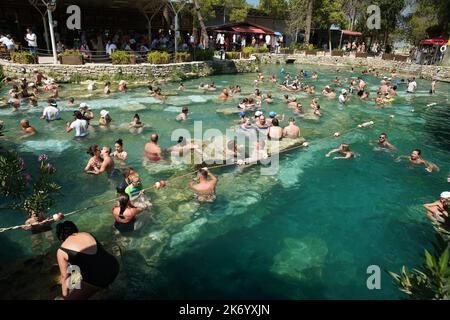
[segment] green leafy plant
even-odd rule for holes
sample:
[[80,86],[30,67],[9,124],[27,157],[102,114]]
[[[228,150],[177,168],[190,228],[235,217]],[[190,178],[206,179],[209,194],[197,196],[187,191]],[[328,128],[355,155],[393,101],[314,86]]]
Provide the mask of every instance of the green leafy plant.
[[269,48],[266,47],[268,46],[261,46],[263,47],[259,47],[258,50],[259,53],[267,53],[269,52]]
[[51,181],[50,176],[56,172],[56,168],[48,162],[48,155],[41,155],[37,158],[40,163],[39,171],[39,175],[37,179],[33,184],[33,190],[31,194],[24,200],[23,205],[24,210],[31,215],[33,212],[36,213],[44,214],[49,208],[55,204],[55,200],[53,194],[59,191],[60,186],[54,182]]
[[312,50],[314,49],[314,45],[313,44],[297,43],[291,43],[290,47],[291,49],[302,50]]
[[39,165],[38,176],[34,181],[30,174],[25,172],[25,162],[16,152],[9,152],[0,156],[0,193],[13,202],[11,206],[12,208],[26,211],[30,216],[33,212],[43,214],[55,203],[54,194],[60,190],[60,186],[51,180],[51,176],[57,171],[52,164],[48,162],[48,155],[40,155],[38,158]]
[[149,63],[154,64],[165,64],[170,63],[171,57],[171,56],[169,53],[161,51],[152,51],[147,54],[147,59]]
[[228,59],[239,59],[240,57],[240,52],[236,52],[232,51],[230,52],[226,52],[225,54],[225,58]]
[[27,64],[34,64],[35,62],[35,58],[30,52],[24,51],[17,51],[19,52],[14,52],[12,55],[12,60],[14,63]]
[[425,263],[422,271],[418,269],[414,269],[410,273],[405,265],[403,266],[400,275],[390,272],[389,273],[394,279],[402,292],[406,293],[412,299],[450,299],[450,279],[449,256],[449,250],[447,246],[439,257],[435,257],[426,250],[425,251]]
[[192,60],[191,54],[187,52],[177,52],[175,55],[176,59],[176,62],[187,62]]
[[244,58],[249,58],[251,54],[253,54],[255,51],[253,47],[247,46],[249,47],[244,47],[242,50],[242,54]]
[[195,53],[195,60],[198,61],[205,61],[212,60],[214,56],[214,50],[208,49],[204,49],[206,50],[196,50]]
[[110,56],[113,64],[130,64],[131,62],[131,56],[129,52],[125,51],[117,50],[119,51],[114,51]]
[[12,152],[8,152],[0,156],[0,194],[3,196],[13,198],[19,198],[23,196],[25,192],[26,188],[25,169],[25,164],[23,159],[19,157],[17,153]]

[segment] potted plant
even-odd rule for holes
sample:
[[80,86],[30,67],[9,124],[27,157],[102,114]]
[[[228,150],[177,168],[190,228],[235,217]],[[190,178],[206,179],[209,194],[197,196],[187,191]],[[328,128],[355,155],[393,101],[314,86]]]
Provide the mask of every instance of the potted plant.
[[147,54],[147,59],[149,63],[154,64],[166,64],[170,63],[171,57],[171,56],[168,52],[158,51],[152,51]]
[[267,46],[263,46],[258,48],[258,53],[267,53],[269,52],[269,48],[268,50]]
[[244,47],[242,50],[242,54],[243,58],[249,58],[251,54],[255,53],[254,52],[254,48],[249,46],[248,47]]
[[241,58],[240,57],[240,52],[230,51],[231,52],[226,52],[225,54],[225,58],[228,59],[232,60],[237,59]]
[[80,65],[84,64],[84,59],[82,54],[77,50],[65,50],[65,51],[59,54],[60,63],[62,64],[71,65]]
[[136,57],[128,52],[126,51],[120,51],[120,50],[112,53],[111,56],[112,64],[135,64],[136,62]]
[[188,62],[192,61],[192,57],[191,57],[190,53],[186,52],[176,52],[175,57],[176,62]]
[[14,63],[27,64],[31,64],[35,63],[35,59],[33,55],[31,53],[24,51],[21,51],[17,52],[13,52],[12,55],[12,60]]
[[345,51],[341,50],[335,49],[337,50],[332,50],[331,55],[332,56],[337,56],[342,57],[344,56],[344,52]]

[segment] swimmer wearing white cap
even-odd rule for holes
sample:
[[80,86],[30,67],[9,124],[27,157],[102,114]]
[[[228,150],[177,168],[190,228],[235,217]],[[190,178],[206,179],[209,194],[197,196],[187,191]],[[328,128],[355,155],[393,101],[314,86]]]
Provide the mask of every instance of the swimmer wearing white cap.
[[112,119],[110,116],[108,111],[103,109],[103,110],[100,111],[100,118],[98,122],[99,126],[104,127],[109,126],[112,121]]
[[341,104],[345,104],[348,100],[347,91],[346,89],[342,89],[341,93],[339,97],[339,103]]
[[424,207],[427,211],[427,217],[432,220],[436,224],[445,222],[446,218],[448,218],[449,214],[448,213],[448,209],[450,202],[450,193],[449,191],[445,191],[440,194],[440,199],[432,203],[428,203],[423,205]]

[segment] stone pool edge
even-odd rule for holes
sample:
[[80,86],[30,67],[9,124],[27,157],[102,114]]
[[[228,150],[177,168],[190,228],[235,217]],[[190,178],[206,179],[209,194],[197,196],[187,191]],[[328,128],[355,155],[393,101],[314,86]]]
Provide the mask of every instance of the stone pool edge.
[[259,61],[255,56],[248,59],[224,60],[215,59],[210,61],[200,61],[179,63],[163,64],[150,64],[146,63],[131,65],[93,64],[90,63],[82,65],[23,64],[13,63],[6,61],[0,61],[0,66],[3,70],[4,77],[22,77],[33,78],[33,69],[37,69],[59,82],[70,82],[75,83],[87,80],[93,80],[110,81],[117,80],[140,81],[163,80],[176,81],[220,74],[228,74],[249,73],[258,72],[259,68]]
[[402,61],[386,60],[371,57],[365,58],[330,56],[326,56],[318,55],[314,56],[302,54],[262,54],[258,57],[262,65],[267,64],[286,64],[286,59],[293,59],[295,64],[315,65],[340,67],[347,66],[358,68],[375,68],[379,70],[386,70],[390,72],[392,69],[396,69],[398,73],[425,79],[430,80],[434,77],[438,77],[440,81],[450,82],[450,66],[420,65]]

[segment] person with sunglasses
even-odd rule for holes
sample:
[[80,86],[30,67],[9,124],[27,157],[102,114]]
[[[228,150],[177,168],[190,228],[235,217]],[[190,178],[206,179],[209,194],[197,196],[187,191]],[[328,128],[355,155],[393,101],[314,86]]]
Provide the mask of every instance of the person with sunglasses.
[[[397,150],[397,148],[390,143],[388,142],[387,138],[388,138],[386,133],[381,133],[378,140],[376,142],[378,146],[378,147],[391,150]],[[369,143],[371,146],[374,142],[375,141],[369,140]]]

